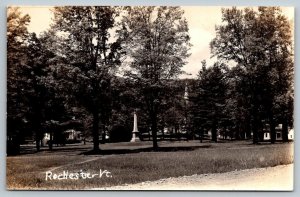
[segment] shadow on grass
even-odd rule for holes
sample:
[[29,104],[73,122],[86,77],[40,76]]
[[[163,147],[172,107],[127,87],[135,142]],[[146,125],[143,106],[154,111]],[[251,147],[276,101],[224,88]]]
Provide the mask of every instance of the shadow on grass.
[[[34,155],[38,156],[41,155],[50,155],[54,154],[65,155],[107,155],[130,154],[132,153],[151,152],[165,152],[188,151],[192,151],[201,148],[210,148],[213,146],[210,144],[206,145],[192,146],[171,146],[163,147],[165,146],[160,147],[156,150],[154,150],[152,146],[146,147],[139,147],[133,146],[130,144],[123,144],[121,145],[117,145],[120,147],[112,148],[106,147],[96,152],[93,150],[91,150],[92,146],[81,147],[83,146],[57,146],[59,147],[54,146],[52,150],[50,150],[46,147],[41,148],[40,152],[36,152],[36,150],[34,146],[32,146],[22,147],[21,153],[17,155],[6,155],[9,156]],[[126,146],[130,146],[130,148],[128,147],[124,147]]]
[[102,149],[98,151],[91,150],[86,152],[84,152],[81,154],[88,155],[103,155],[122,154],[129,154],[133,153],[150,152],[167,152],[186,151],[192,151],[201,148],[209,148],[212,146],[210,145],[204,145],[202,146],[183,147],[182,146],[174,147],[160,147],[155,150],[154,151],[153,147],[140,148],[134,149]]
[[31,147],[22,147],[21,151],[19,154],[15,155],[6,155],[9,156],[13,156],[30,155],[46,155],[55,153],[59,153],[63,155],[67,155],[71,153],[75,154],[85,152],[89,150],[91,148],[89,147],[83,147],[77,146],[79,147],[60,146],[56,147],[56,146],[51,150],[48,149],[48,147],[44,147],[38,152],[37,152],[35,147],[33,146]]

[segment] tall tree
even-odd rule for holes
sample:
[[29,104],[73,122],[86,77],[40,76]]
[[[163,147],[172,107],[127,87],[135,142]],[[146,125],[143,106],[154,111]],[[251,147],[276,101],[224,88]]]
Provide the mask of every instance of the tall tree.
[[31,79],[28,84],[28,88],[27,95],[30,101],[28,105],[30,108],[30,121],[35,132],[37,140],[42,140],[44,132],[50,133],[49,149],[52,149],[52,142],[53,134],[57,135],[61,135],[60,130],[56,124],[62,122],[69,121],[71,114],[68,104],[67,106],[67,96],[66,99],[58,88],[61,84],[59,80],[56,76],[54,67],[58,63],[57,58],[51,45],[53,38],[51,32],[43,32],[39,38],[34,33],[30,34],[28,41],[27,54],[28,60],[27,67],[25,70]]
[[23,96],[24,85],[27,79],[24,76],[22,72],[26,64],[27,59],[26,52],[26,44],[29,34],[27,28],[30,21],[29,15],[23,15],[20,11],[18,7],[8,7],[7,10],[7,136],[9,140],[13,141],[13,147],[7,151],[14,149],[17,154],[19,151],[20,139],[24,126],[27,121],[25,115],[28,110],[24,101],[24,94]]
[[110,39],[112,30],[115,25],[115,19],[119,13],[117,7],[101,6],[67,6],[63,7],[54,7],[54,21],[53,28],[60,37],[59,41],[59,50],[56,52],[66,61],[59,68],[60,75],[64,75],[71,90],[70,94],[75,95],[76,99],[90,112],[93,118],[93,135],[94,151],[99,151],[99,137],[100,121],[102,125],[102,131],[104,131],[106,126],[110,109],[110,87],[113,74],[120,62],[120,53],[118,53],[120,46],[118,39],[114,42]]
[[[276,116],[275,111],[276,105],[280,105],[277,101],[281,102],[282,110],[277,116],[281,117],[280,121],[286,125],[286,121],[287,113],[294,113],[291,111],[287,111],[292,90],[293,82],[293,53],[291,24],[284,15],[283,16],[279,7],[258,7],[258,14],[256,22],[257,26],[255,33],[255,37],[258,39],[257,46],[260,47],[260,57],[259,61],[261,65],[258,69],[260,73],[260,86],[265,88],[262,91],[262,97],[263,105],[267,113],[267,117],[270,123],[271,135],[271,142],[275,144],[276,136],[275,128],[276,124]],[[288,133],[284,130],[284,139]],[[280,96],[282,100],[277,100],[278,96]]]
[[23,70],[23,74],[24,73],[27,79],[26,84],[26,89],[23,91],[26,98],[28,99],[27,106],[29,108],[28,115],[28,120],[31,124],[31,127],[35,134],[36,146],[37,151],[41,150],[40,149],[40,141],[43,136],[42,125],[45,120],[45,112],[46,104],[49,98],[48,94],[49,92],[47,88],[45,78],[47,74],[47,55],[46,50],[43,46],[40,41],[37,37],[35,33],[31,33],[28,39],[27,52],[26,50],[27,60],[26,66]]
[[[275,7],[259,7],[257,11],[249,8],[241,10],[234,7],[231,9],[222,9],[222,18],[223,24],[216,27],[216,36],[211,43],[212,53],[222,59],[227,60],[232,60],[236,62],[240,72],[241,78],[240,82],[246,85],[240,86],[244,92],[244,97],[249,97],[249,104],[246,108],[250,111],[251,119],[251,129],[253,133],[253,143],[258,142],[258,127],[261,123],[261,118],[266,117],[271,127],[271,142],[275,143],[275,137],[274,104],[274,98],[278,91],[277,85],[279,81],[277,75],[279,67],[287,69],[285,73],[290,73],[283,80],[289,81],[292,75],[291,68],[291,31],[290,26],[286,18],[282,14],[279,8]],[[289,85],[285,85],[285,90],[287,90]]]
[[162,103],[160,116],[162,117],[161,120],[162,125],[161,123],[162,130],[166,127],[171,130],[172,133],[179,138],[181,134],[180,131],[186,131],[187,134],[190,125],[189,124],[189,106],[188,102],[189,96],[188,91],[187,89],[190,85],[188,80],[179,79],[177,80],[173,80],[173,82],[168,83],[170,84],[164,91],[170,92],[168,93],[172,95],[172,97],[168,96],[164,97]]
[[251,137],[251,114],[249,110],[250,100],[249,96],[244,96],[249,94],[249,87],[247,86],[248,82],[246,77],[244,75],[244,71],[239,67],[230,68],[226,74],[228,87],[227,90],[226,103],[225,107],[224,112],[230,116],[229,121],[234,124],[234,127],[236,139],[241,139],[239,138],[247,139]]
[[[17,8],[9,8],[8,25],[8,98],[8,123],[9,127],[8,131],[11,131],[12,118],[23,118],[13,124],[19,132],[18,137],[24,137],[24,132],[20,133],[20,131],[32,131],[32,133],[26,133],[27,136],[34,135],[37,151],[40,151],[40,141],[42,140],[45,129],[46,121],[53,119],[55,120],[63,117],[64,112],[64,108],[62,100],[56,93],[53,83],[59,83],[51,78],[51,69],[50,64],[55,57],[54,53],[49,50],[53,49],[48,44],[49,37],[47,34],[43,34],[39,39],[34,32],[29,35],[26,28],[23,27],[29,20],[28,16],[25,16],[21,19],[16,18],[20,13]],[[17,63],[15,54],[18,58],[19,64]],[[11,113],[11,109],[15,109],[14,113]]]
[[150,6],[146,7],[143,6],[139,7],[126,7],[126,13],[121,22],[123,28],[118,31],[124,40],[124,45],[123,45],[131,59],[130,65],[132,69],[130,76],[134,79],[142,94],[150,121],[153,138],[153,148],[158,149],[157,136],[158,112],[160,108],[163,94],[164,94],[163,88],[170,78],[174,78],[181,73],[181,68],[185,63],[185,59],[189,56],[188,51],[190,47],[187,21],[183,17],[183,10],[179,7],[156,7]]
[[223,115],[225,104],[226,96],[225,98],[226,88],[226,84],[225,71],[226,65],[217,63],[210,67],[206,68],[206,64],[204,60],[202,63],[202,68],[199,73],[198,89],[197,93],[199,93],[194,101],[195,105],[194,112],[194,122],[203,130],[200,133],[200,140],[204,129],[211,130],[212,137],[212,141],[217,142],[217,131],[221,124],[224,119],[224,115]]

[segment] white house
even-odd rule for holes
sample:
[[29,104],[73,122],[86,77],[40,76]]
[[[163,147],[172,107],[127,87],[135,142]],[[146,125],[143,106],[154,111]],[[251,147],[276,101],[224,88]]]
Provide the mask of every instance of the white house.
[[265,132],[264,135],[263,139],[264,137],[264,140],[270,140],[271,139],[270,132]]
[[293,128],[289,130],[288,135],[288,139],[290,140],[294,140],[294,129]]
[[76,131],[72,129],[70,130],[64,131],[64,134],[67,141],[81,141],[82,139],[82,135],[80,131]]
[[[275,128],[276,132],[276,140],[282,140],[282,124],[280,124]],[[294,140],[294,129],[289,129],[288,134],[288,140]],[[263,140],[270,140],[271,138],[270,131],[265,131],[264,133]]]
[[50,133],[44,133],[44,136],[42,140],[42,146],[46,146],[48,142],[50,139]]

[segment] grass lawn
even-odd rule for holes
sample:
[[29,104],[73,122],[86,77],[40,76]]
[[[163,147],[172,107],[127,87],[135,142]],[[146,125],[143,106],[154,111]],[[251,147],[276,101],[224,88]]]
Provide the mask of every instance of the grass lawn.
[[[79,190],[129,184],[166,178],[197,174],[217,173],[244,169],[266,167],[293,163],[293,143],[283,144],[282,143],[272,144],[266,143],[258,145],[252,145],[250,141],[240,141],[220,143],[214,143],[206,142],[201,144],[197,141],[192,141],[188,142],[160,142],[161,151],[157,152],[148,151],[151,146],[151,142],[123,143],[107,144],[100,146],[103,150],[103,155],[82,154],[92,148],[91,144],[87,145],[71,145],[60,149],[55,147],[53,151],[44,151],[34,154],[26,154],[18,156],[7,157],[7,189],[29,189],[40,190],[44,189],[55,190]],[[100,168],[102,172],[106,170],[111,173],[109,177],[105,177],[105,172],[102,177],[96,176],[90,179],[81,178],[73,180],[69,178],[60,180],[50,180],[46,180],[46,172],[59,175],[64,171],[69,173],[84,173],[99,174]],[[119,151],[121,154],[113,154]]]

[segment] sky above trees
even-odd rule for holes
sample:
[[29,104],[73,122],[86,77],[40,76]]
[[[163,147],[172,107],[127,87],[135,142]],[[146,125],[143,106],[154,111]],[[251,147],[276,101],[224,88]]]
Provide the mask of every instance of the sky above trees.
[[[191,6],[187,7],[183,6],[184,14],[188,22],[189,27],[189,31],[191,38],[191,42],[192,46],[190,51],[191,55],[187,60],[189,62],[182,68],[190,75],[181,75],[180,78],[195,78],[201,68],[201,61],[206,60],[208,65],[213,65],[217,58],[211,58],[212,54],[211,54],[209,46],[209,42],[215,37],[215,25],[221,24],[221,6],[209,6],[211,7],[203,6]],[[29,32],[34,32],[38,34],[50,27],[49,26],[51,22],[53,15],[51,11],[51,7],[28,6],[26,7],[22,7],[21,10],[24,14],[29,14],[31,18],[31,21],[28,27]],[[294,20],[294,11],[293,7],[281,7],[283,13],[287,16],[289,20]],[[243,8],[242,6],[237,8]]]

